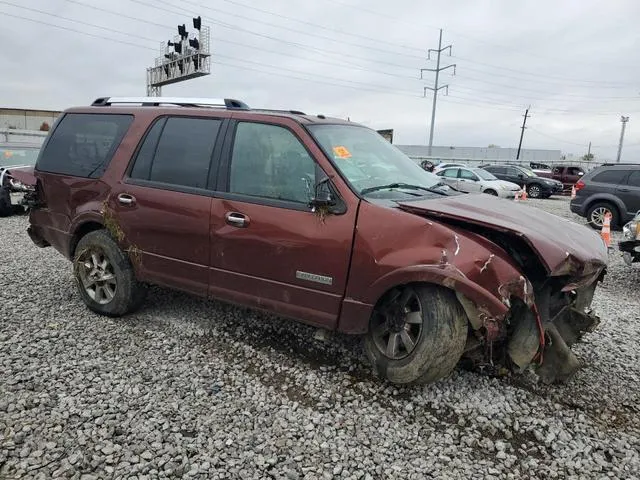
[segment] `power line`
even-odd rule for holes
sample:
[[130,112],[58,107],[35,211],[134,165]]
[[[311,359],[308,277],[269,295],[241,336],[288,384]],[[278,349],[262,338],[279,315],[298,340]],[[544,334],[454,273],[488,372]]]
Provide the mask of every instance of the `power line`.
[[[440,28],[432,25],[408,21],[404,19],[391,15],[351,4],[338,0],[326,0],[326,1],[353,9],[360,12],[365,12],[382,18],[388,21],[394,21],[413,26],[420,29],[429,28],[436,30]],[[473,36],[448,28],[449,32],[455,35],[488,45],[517,52],[528,56],[537,57],[546,60],[552,60],[566,63],[566,59],[547,57],[524,50],[515,48],[510,45],[500,44],[488,41],[482,38]],[[557,78],[563,80],[581,82],[609,83],[611,82],[593,80],[577,79],[570,79],[566,77],[560,77],[556,76],[550,78]],[[540,75],[529,72],[522,72],[529,75]],[[592,68],[592,64],[586,63],[584,64]],[[459,57],[456,58],[469,61],[470,60]],[[635,85],[630,82],[625,85]],[[481,62],[474,62],[483,65]],[[504,67],[494,67],[501,68],[507,69]],[[519,70],[511,70],[517,72]]]
[[[262,20],[260,20],[208,6],[195,4],[187,0],[183,0],[183,3],[202,9],[209,11],[223,14],[238,18],[245,21],[253,22],[296,33],[296,34],[319,38],[324,40],[329,41],[343,45],[345,44],[382,53],[398,56],[398,55],[411,58],[421,58],[420,55],[401,53],[348,41],[329,36],[319,34],[305,30],[301,30],[280,25]],[[164,0],[154,0],[157,2],[175,8],[183,8]],[[138,3],[144,3],[137,0],[129,0]]]
[[[277,75],[298,80],[320,83],[346,88],[365,89],[372,92],[404,96],[412,98],[421,98],[406,91],[394,90],[387,86],[379,85],[372,85],[368,83],[342,79],[331,77],[325,77],[328,81],[319,80],[282,75],[275,72],[262,71],[271,75]],[[3,15],[28,21],[91,37],[110,41],[151,51],[156,51],[153,48],[120,40],[113,38],[82,31],[63,26],[50,23],[4,12],[0,12]],[[447,99],[447,103],[457,104],[476,107],[513,111],[514,109],[509,104],[492,102],[485,102],[481,99],[468,99],[464,97],[452,97],[455,99],[466,100],[462,103]],[[169,28],[167,26],[144,21],[135,17],[125,16],[129,18],[165,28]],[[309,75],[308,73],[297,70],[289,69],[284,70],[305,75]],[[270,65],[257,62],[251,62],[257,65],[261,65],[271,68],[277,68]],[[237,59],[230,56],[225,57],[229,59],[247,62],[245,59]],[[104,9],[100,10],[117,15],[117,13]],[[236,68],[244,68],[236,65],[230,65]],[[596,112],[586,112],[584,113],[599,114]],[[75,3],[80,3],[73,0],[66,0]],[[104,28],[96,25],[92,25],[98,28]],[[117,32],[125,35],[127,32]],[[251,69],[249,70],[261,71],[257,69]],[[562,113],[575,113],[567,111]],[[221,62],[215,62],[213,63],[224,64]],[[348,82],[350,85],[343,84]]]
[[126,45],[131,46],[142,49],[151,50],[155,50],[155,49],[141,45],[112,38],[90,33],[81,31],[58,25],[17,15],[11,14],[6,12],[0,11],[0,15],[4,15],[10,17],[25,20],[36,23],[49,26],[60,29],[76,33],[91,37],[115,42]]
[[59,15],[41,10],[27,7],[2,0],[0,0],[0,4],[11,6],[20,9],[30,11],[64,20],[70,22],[83,25],[89,26],[111,32],[121,34],[127,36],[136,38],[157,43],[157,40],[142,36],[132,33],[101,26],[89,23],[85,21],[81,21],[72,19]]
[[[524,71],[481,62],[467,58],[461,57],[454,55],[453,57],[459,60],[463,60],[470,63],[507,71],[524,74],[530,76],[555,79],[573,82],[579,82],[593,84],[601,83],[606,84],[613,85],[612,82],[594,80],[576,79],[572,79],[564,77],[550,75]],[[621,81],[620,86],[631,86],[636,84],[628,82],[622,83]]]
[[[381,64],[413,71],[415,67],[369,58],[346,53],[342,51],[329,50],[289,41],[269,35],[260,33],[231,24],[227,23],[208,17],[204,17],[210,24],[214,24],[231,30],[240,31],[247,34],[252,35],[290,45],[325,54],[336,55],[341,59],[348,58],[353,58],[368,62]],[[185,11],[180,11],[172,10],[140,0],[129,0],[132,2],[140,4],[151,8],[155,10],[159,10],[178,15],[183,15]],[[187,13],[194,13],[193,10]]]
[[341,29],[331,28],[315,23],[302,20],[281,14],[262,9],[233,0],[223,0],[224,2],[250,9],[273,16],[311,26],[343,35],[358,38],[360,38],[371,41],[395,46],[400,48],[422,52],[421,48],[398,44],[379,39],[345,31]]

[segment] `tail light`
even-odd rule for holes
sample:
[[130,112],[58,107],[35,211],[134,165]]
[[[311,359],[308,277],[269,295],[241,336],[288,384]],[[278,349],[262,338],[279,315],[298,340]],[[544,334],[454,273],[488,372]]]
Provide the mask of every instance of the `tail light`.
[[585,187],[586,186],[584,182],[581,180],[579,180],[575,185],[575,190],[578,191]]

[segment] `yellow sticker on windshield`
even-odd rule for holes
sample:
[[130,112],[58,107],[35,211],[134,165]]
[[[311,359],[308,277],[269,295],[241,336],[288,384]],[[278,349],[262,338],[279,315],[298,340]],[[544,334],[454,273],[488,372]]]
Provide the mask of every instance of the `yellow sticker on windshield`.
[[336,146],[332,148],[334,152],[337,157],[346,159],[347,158],[351,158],[351,155],[352,156],[347,148],[343,146]]

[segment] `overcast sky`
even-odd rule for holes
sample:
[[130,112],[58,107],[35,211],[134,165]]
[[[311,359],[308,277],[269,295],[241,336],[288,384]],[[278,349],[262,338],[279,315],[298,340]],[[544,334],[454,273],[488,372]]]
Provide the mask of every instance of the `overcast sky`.
[[[348,118],[375,128],[394,128],[396,144],[427,144],[431,109],[431,92],[423,98],[424,85],[433,85],[434,74],[426,72],[420,81],[420,68],[435,68],[434,54],[427,60],[427,48],[437,48],[439,28],[443,29],[443,45],[453,44],[452,56],[442,56],[442,67],[455,62],[458,68],[441,72],[441,84],[449,84],[449,95],[439,94],[434,145],[517,147],[524,108],[532,105],[523,144],[525,148],[552,148],[579,155],[586,153],[589,140],[598,159],[615,159],[620,132],[620,114],[629,115],[622,160],[640,162],[640,28],[640,3],[636,0],[593,1],[589,0],[454,0],[448,1],[384,0],[269,0],[109,0],[0,0],[1,107],[62,109],[87,104],[100,95],[145,95],[145,71],[160,54],[160,43],[176,35],[178,22],[193,31],[191,18],[199,14],[211,29],[212,75],[163,88],[163,95],[239,98],[254,107],[296,109]],[[104,37],[97,38],[51,25]]]

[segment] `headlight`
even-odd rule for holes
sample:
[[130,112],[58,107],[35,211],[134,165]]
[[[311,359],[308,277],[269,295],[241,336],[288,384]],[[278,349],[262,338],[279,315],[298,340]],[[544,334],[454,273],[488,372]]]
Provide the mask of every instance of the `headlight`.
[[640,240],[640,212],[634,219],[623,226],[623,236],[625,240]]
[[508,187],[506,185],[502,184],[500,184],[498,188],[502,190],[508,190]]

